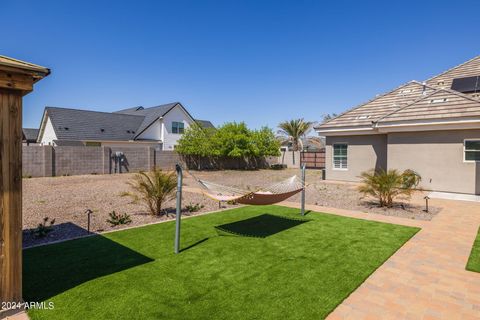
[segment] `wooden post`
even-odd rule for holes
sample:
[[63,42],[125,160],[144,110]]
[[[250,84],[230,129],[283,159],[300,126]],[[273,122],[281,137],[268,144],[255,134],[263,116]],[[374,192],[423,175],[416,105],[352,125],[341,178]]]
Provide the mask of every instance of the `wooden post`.
[[33,84],[49,74],[49,70],[39,66],[6,57],[0,55],[0,302],[6,302],[10,301],[17,302],[22,302],[22,97],[33,90]]

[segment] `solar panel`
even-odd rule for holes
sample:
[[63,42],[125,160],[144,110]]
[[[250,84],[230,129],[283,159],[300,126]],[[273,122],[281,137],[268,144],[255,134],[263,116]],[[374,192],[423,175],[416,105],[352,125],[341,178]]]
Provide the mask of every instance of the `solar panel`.
[[457,91],[464,93],[468,93],[480,91],[480,76],[472,76],[474,77],[454,78],[452,84],[451,89]]

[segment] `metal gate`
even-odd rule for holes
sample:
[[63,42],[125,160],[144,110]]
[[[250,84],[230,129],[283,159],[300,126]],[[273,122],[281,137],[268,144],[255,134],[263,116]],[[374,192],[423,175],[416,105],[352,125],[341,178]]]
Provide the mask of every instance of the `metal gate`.
[[313,169],[324,169],[325,167],[325,149],[322,149],[318,151],[304,151],[300,153],[300,161],[301,165],[305,164],[306,168]]

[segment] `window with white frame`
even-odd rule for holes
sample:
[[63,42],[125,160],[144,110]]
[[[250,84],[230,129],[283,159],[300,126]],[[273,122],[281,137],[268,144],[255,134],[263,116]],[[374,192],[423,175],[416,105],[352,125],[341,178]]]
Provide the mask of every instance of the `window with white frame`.
[[347,169],[348,148],[348,144],[344,143],[340,143],[336,144],[333,144],[333,168],[336,169]]
[[464,160],[467,161],[480,161],[480,140],[465,140],[464,143]]
[[176,121],[172,122],[172,133],[179,134],[183,134],[184,132],[184,123],[182,122],[174,122]]

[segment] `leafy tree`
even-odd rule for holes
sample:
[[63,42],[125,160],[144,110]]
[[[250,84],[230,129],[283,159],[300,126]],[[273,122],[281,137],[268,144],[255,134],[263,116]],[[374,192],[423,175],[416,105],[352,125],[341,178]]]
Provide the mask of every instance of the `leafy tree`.
[[184,133],[179,140],[176,149],[177,152],[185,155],[200,156],[207,157],[205,156],[219,155],[217,150],[215,150],[214,142],[213,138],[216,132],[215,128],[204,128],[197,124],[193,124],[188,128],[186,129]]
[[365,195],[369,195],[378,199],[381,207],[392,207],[394,199],[400,195],[404,195],[410,197],[422,179],[419,174],[411,170],[406,170],[402,173],[399,173],[395,168],[387,171],[382,169],[378,171],[372,170],[364,172],[360,176],[363,184],[357,189]]
[[177,180],[174,172],[168,173],[163,172],[160,170],[155,170],[149,173],[141,172],[137,174],[128,183],[134,192],[124,192],[121,196],[128,196],[132,198],[134,202],[143,202],[149,210],[152,215],[161,215],[162,205],[165,201],[173,199],[175,195]]
[[217,129],[204,128],[194,125],[187,129],[183,135],[179,140],[176,150],[181,154],[186,156],[205,157],[253,158],[251,157],[278,156],[280,153],[280,145],[271,129],[266,127],[259,130],[250,130],[244,122],[237,123],[232,121],[231,123],[226,123]]

